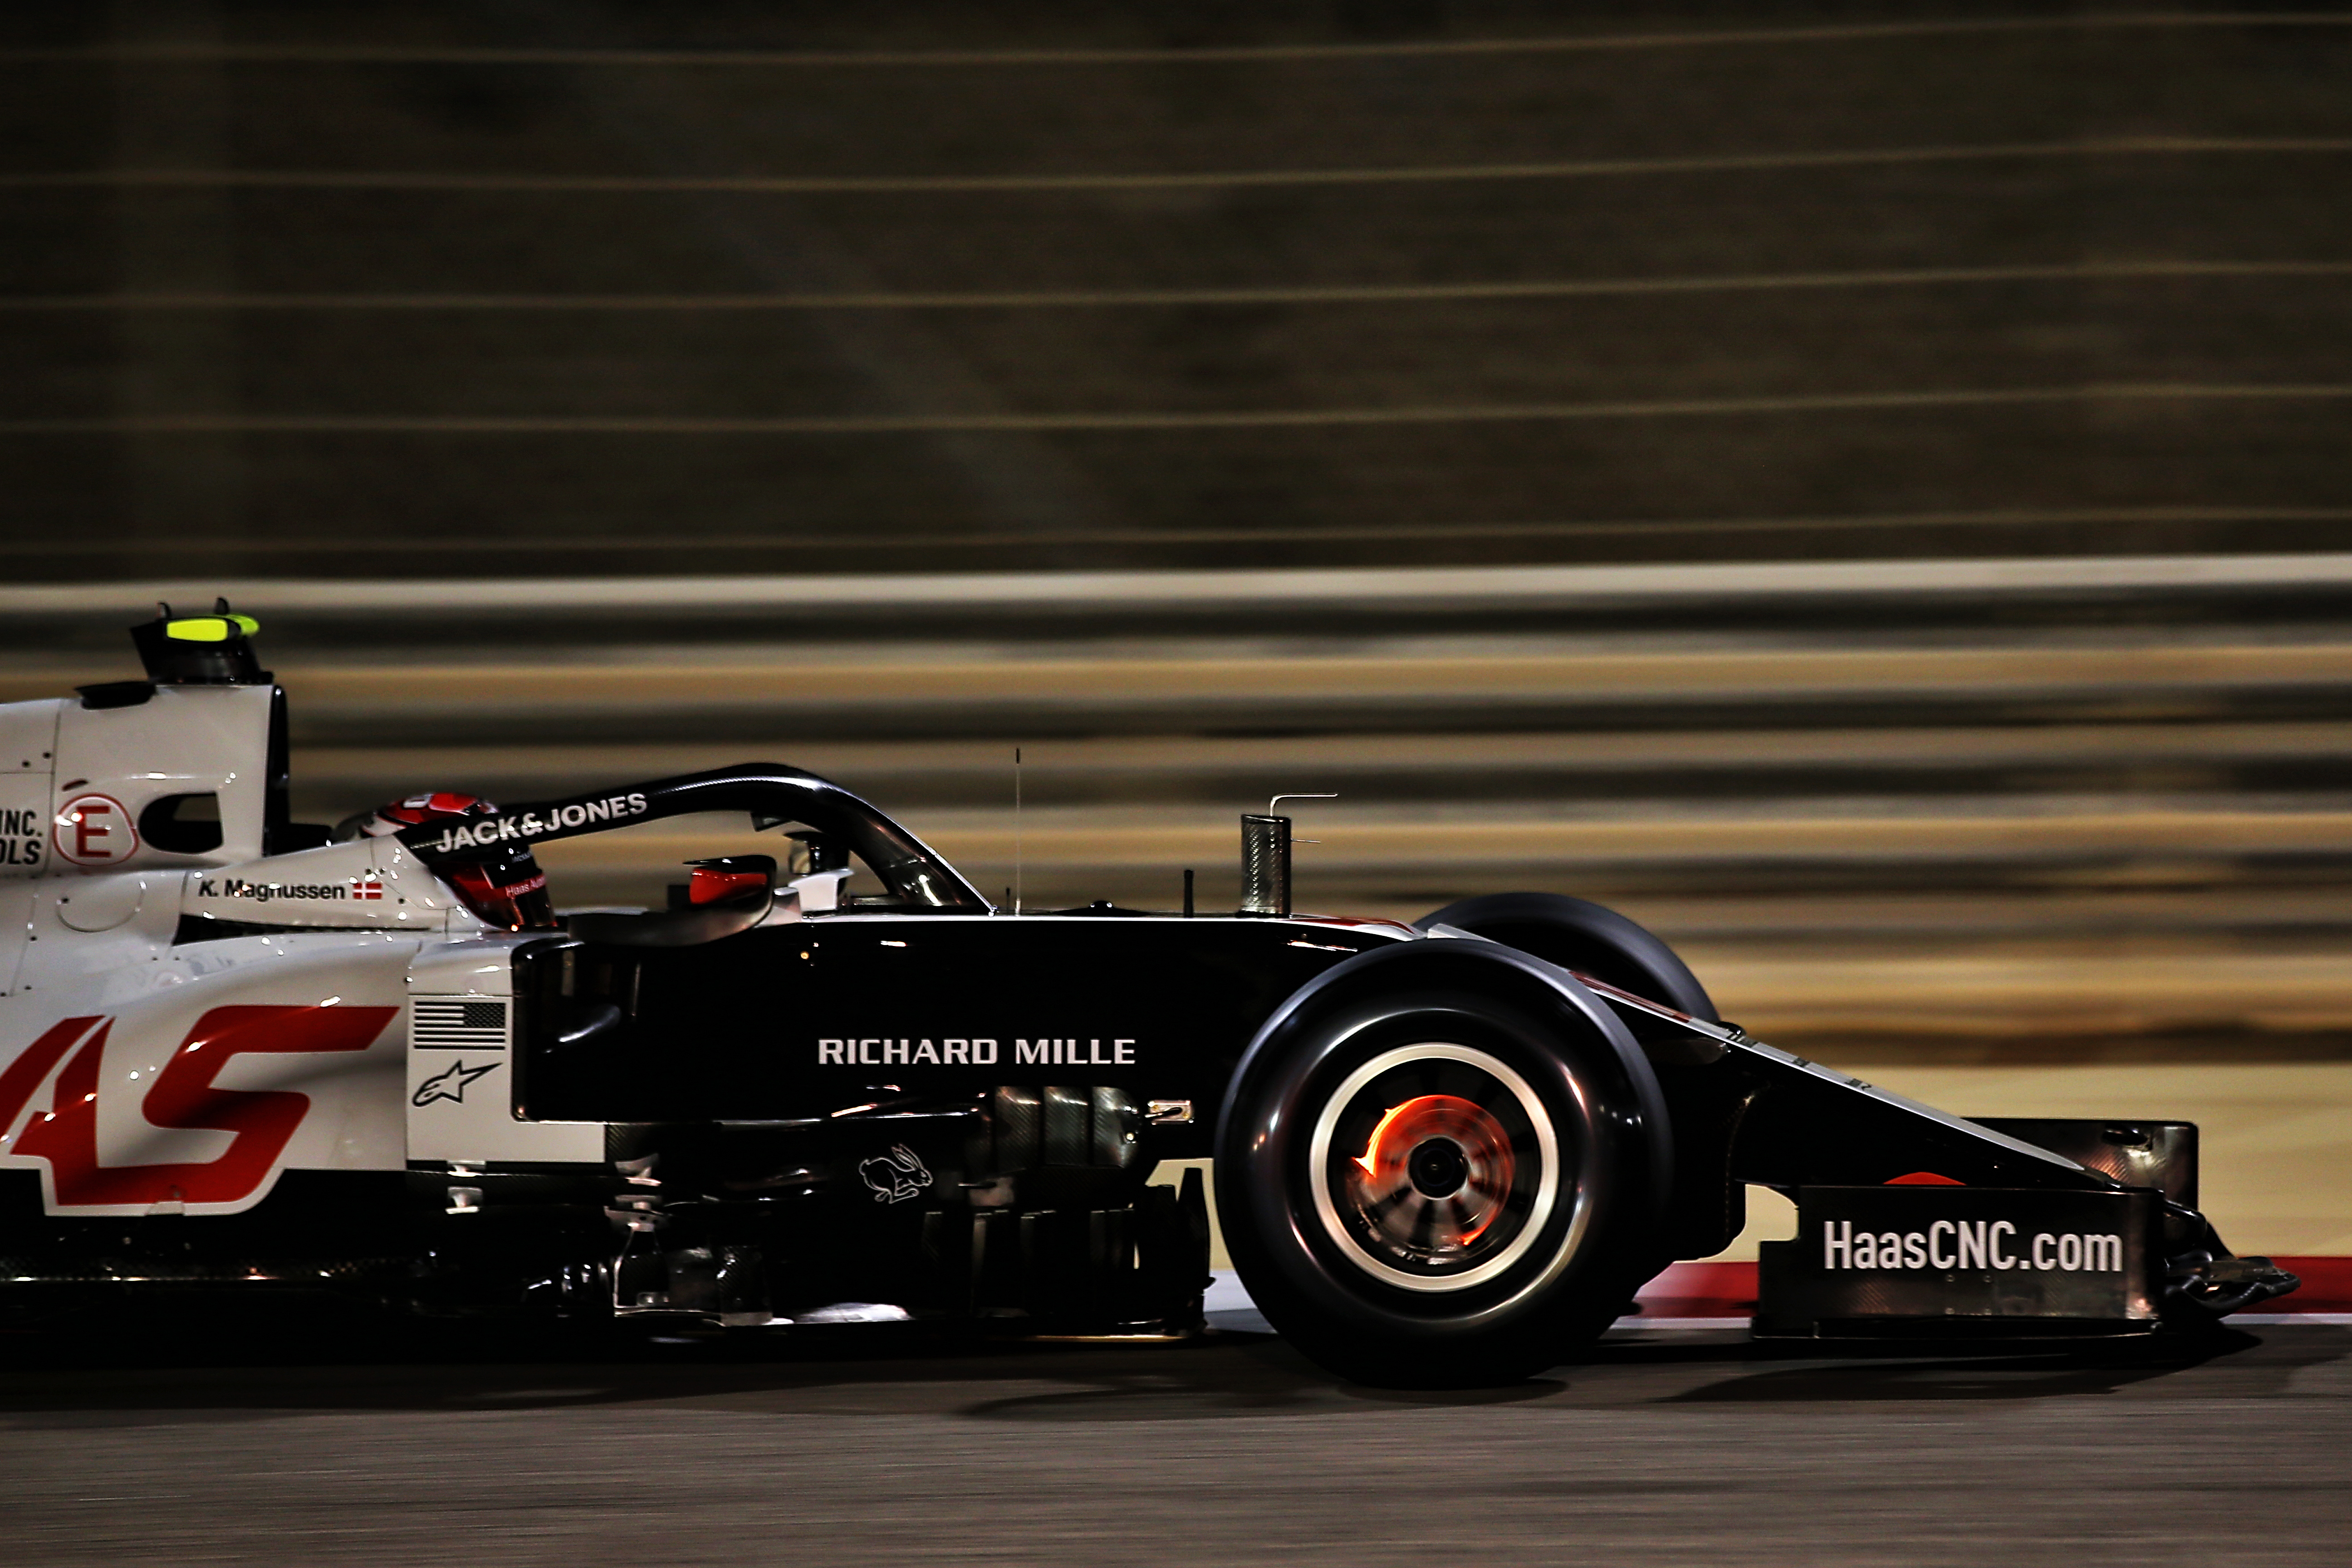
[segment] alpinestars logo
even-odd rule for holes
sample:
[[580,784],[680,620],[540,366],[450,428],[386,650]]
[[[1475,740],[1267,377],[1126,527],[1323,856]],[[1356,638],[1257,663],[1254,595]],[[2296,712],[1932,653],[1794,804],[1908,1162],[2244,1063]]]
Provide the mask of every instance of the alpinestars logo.
[[860,1162],[859,1173],[878,1203],[895,1204],[919,1196],[932,1184],[934,1178],[919,1156],[903,1144],[895,1144],[887,1153]]
[[495,1070],[498,1065],[494,1063],[478,1068],[467,1068],[461,1058],[450,1068],[421,1083],[412,1099],[412,1105],[422,1108],[439,1100],[463,1103],[466,1087],[473,1081]]

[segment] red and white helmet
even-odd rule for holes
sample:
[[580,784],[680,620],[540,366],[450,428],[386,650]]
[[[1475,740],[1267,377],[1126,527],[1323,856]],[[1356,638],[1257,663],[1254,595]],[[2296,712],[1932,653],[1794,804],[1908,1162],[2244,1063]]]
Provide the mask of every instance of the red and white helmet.
[[[510,930],[544,929],[556,924],[545,879],[527,844],[516,844],[481,858],[444,865],[437,869],[472,911],[488,922]],[[384,837],[430,824],[499,816],[499,806],[482,797],[451,792],[426,792],[383,805],[342,824],[345,837]]]
[[373,812],[346,823],[357,837],[383,837],[433,822],[499,815],[497,804],[477,796],[449,792],[427,792],[377,807]]

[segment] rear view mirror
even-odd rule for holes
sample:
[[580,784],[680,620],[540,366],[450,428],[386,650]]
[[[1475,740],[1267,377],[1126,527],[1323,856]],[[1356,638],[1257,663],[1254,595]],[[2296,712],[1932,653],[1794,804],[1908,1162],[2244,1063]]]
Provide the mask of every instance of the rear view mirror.
[[803,830],[787,836],[792,843],[787,864],[790,876],[796,879],[815,874],[846,869],[849,866],[849,856],[845,846],[835,836],[813,830]]
[[777,859],[767,855],[740,855],[689,861],[692,873],[686,900],[691,908],[752,889],[773,890],[777,870]]
[[[586,912],[570,918],[570,933],[583,940],[623,946],[673,947],[695,945],[721,939],[759,925],[778,911],[774,890],[777,865],[773,857],[749,854],[688,862],[693,870],[683,905],[663,911],[640,914]],[[787,900],[785,918],[798,919],[797,902]]]

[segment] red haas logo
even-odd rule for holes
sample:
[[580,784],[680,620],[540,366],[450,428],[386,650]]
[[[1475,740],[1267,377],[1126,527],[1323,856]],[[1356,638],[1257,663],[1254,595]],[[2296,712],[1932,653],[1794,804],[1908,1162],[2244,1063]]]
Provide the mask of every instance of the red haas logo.
[[[369,1047],[398,1011],[389,1006],[229,1005],[212,1008],[200,1016],[145,1094],[140,1108],[146,1121],[156,1128],[222,1131],[235,1135],[226,1151],[211,1162],[110,1166],[100,1163],[97,1110],[104,1055],[113,1019],[94,1016],[66,1018],[47,1030],[0,1074],[0,1151],[47,1162],[56,1210],[151,1205],[168,1200],[202,1204],[241,1202],[263,1186],[310,1109],[310,1096],[288,1090],[231,1090],[213,1081],[225,1066],[240,1055],[358,1052]],[[35,1110],[11,1142],[5,1135],[61,1058],[48,1111]]]

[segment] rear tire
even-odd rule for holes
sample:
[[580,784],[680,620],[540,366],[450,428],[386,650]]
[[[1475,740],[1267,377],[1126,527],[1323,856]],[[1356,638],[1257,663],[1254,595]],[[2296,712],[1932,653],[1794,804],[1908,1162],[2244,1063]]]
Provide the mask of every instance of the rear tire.
[[1538,979],[1515,960],[1475,959],[1455,943],[1446,978],[1500,984],[1403,990],[1369,984],[1337,984],[1276,1016],[1241,1066],[1220,1121],[1214,1175],[1224,1237],[1244,1283],[1267,1321],[1308,1357],[1345,1378],[1393,1387],[1471,1386],[1517,1381],[1554,1364],[1610,1326],[1637,1287],[1664,1199],[1671,1161],[1664,1108],[1641,1052],[1597,1000]]
[[1664,942],[1625,916],[1599,904],[1563,895],[1542,893],[1506,893],[1475,897],[1445,906],[1413,923],[1423,931],[1442,924],[1492,940],[1713,1024],[1721,1021],[1711,998],[1692,972]]

